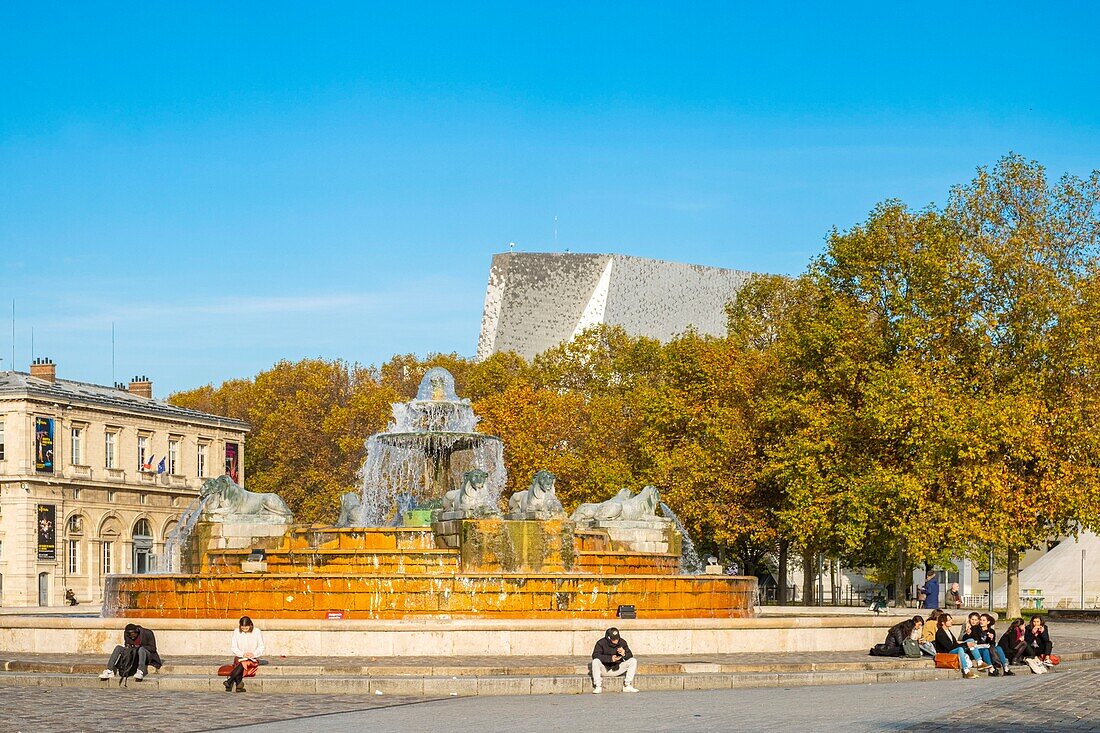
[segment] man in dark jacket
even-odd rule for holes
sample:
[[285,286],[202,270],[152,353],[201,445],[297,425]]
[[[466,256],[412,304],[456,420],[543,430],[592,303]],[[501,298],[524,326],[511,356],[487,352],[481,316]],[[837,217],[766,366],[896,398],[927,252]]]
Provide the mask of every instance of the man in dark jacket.
[[602,677],[607,676],[615,676],[624,675],[624,692],[635,693],[640,691],[633,686],[637,663],[626,641],[620,635],[618,629],[613,627],[606,630],[604,637],[598,640],[594,646],[590,668],[593,684],[593,694],[602,693]]
[[102,680],[108,680],[115,676],[114,668],[125,648],[129,647],[136,648],[138,667],[134,677],[136,681],[142,681],[148,673],[148,668],[150,664],[156,669],[160,669],[162,661],[157,651],[155,637],[152,631],[135,624],[127,624],[124,629],[124,645],[117,645],[111,655],[107,668],[98,676]]

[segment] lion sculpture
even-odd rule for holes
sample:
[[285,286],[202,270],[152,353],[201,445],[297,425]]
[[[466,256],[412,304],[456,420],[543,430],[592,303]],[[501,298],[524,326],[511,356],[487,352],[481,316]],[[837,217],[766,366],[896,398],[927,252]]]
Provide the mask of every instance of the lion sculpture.
[[637,495],[632,495],[629,489],[623,488],[612,498],[601,503],[587,503],[579,505],[570,518],[574,521],[584,523],[613,520],[634,521],[661,521],[655,514],[660,502],[659,492],[655,486],[645,486]]
[[549,471],[539,470],[534,475],[528,489],[514,493],[510,498],[508,503],[509,517],[524,519],[530,518],[545,519],[564,515],[564,510],[555,493],[555,475]]
[[461,487],[446,493],[443,500],[443,512],[466,513],[472,515],[484,516],[497,515],[499,511],[489,495],[487,489],[487,481],[488,475],[484,470],[474,469],[464,473]]
[[338,520],[334,526],[340,528],[364,526],[362,517],[361,504],[361,494],[358,492],[346,492],[340,496],[340,512]]
[[283,500],[275,493],[253,493],[239,486],[227,474],[205,481],[200,490],[200,497],[204,500],[203,513],[210,516],[213,521],[277,524],[290,523],[293,519],[292,513]]

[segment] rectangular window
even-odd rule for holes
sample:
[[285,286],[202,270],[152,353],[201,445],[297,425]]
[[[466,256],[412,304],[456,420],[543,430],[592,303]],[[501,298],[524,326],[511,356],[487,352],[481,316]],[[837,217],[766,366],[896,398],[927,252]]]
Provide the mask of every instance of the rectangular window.
[[206,478],[206,466],[208,451],[208,444],[199,443],[197,447],[197,476],[200,478]]
[[79,540],[68,540],[67,565],[68,574],[74,575],[79,573]]
[[139,495],[139,503],[143,505],[147,504],[147,496],[144,492]]
[[168,461],[168,473],[171,475],[178,475],[177,464],[180,444],[179,440],[169,440]]
[[83,465],[83,429],[78,427],[71,428],[71,445],[70,456],[72,465]]
[[116,467],[117,459],[117,433],[112,431],[105,432],[105,468],[112,469]]
[[111,573],[113,569],[112,566],[112,555],[113,543],[109,541],[105,541],[102,543],[101,566],[101,574],[104,575]]
[[148,456],[147,457],[149,438],[144,435],[139,435],[137,440],[138,462],[138,471],[147,470]]
[[4,422],[0,420],[0,460],[4,460],[5,456],[5,447],[4,426]]

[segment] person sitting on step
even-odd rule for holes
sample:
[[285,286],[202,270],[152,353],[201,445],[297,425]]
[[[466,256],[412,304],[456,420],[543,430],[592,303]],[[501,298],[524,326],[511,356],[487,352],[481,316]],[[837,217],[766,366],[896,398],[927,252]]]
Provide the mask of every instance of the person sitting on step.
[[976,662],[976,671],[986,671],[993,675],[995,670],[989,648],[985,641],[980,625],[980,614],[972,611],[968,616],[960,639],[968,648],[970,654]]
[[1052,648],[1052,642],[1049,635],[1049,630],[1042,616],[1037,615],[1032,617],[1030,622],[1025,631],[1025,640],[1028,646],[1029,656],[1037,656],[1046,667],[1053,667],[1055,663],[1051,660]]
[[124,645],[117,645],[113,651],[107,667],[98,677],[102,680],[108,680],[115,676],[114,668],[126,647],[134,647],[137,651],[137,670],[133,678],[140,682],[148,673],[149,664],[159,670],[163,663],[157,651],[155,636],[151,630],[132,623],[124,626]]
[[972,679],[976,677],[968,652],[968,646],[958,641],[952,630],[952,617],[945,611],[939,618],[937,631],[934,642],[935,647],[938,654],[956,654],[960,662],[960,668],[965,678]]
[[929,615],[923,626],[919,644],[922,652],[933,658],[936,653],[934,642],[938,626],[938,621],[943,612],[941,609],[934,609]]
[[998,646],[1003,650],[1011,665],[1020,665],[1024,663],[1024,659],[1029,656],[1029,648],[1025,638],[1024,622],[1021,617],[1013,620],[998,642]]
[[248,616],[242,616],[239,620],[237,629],[233,633],[231,649],[234,656],[233,665],[224,684],[225,691],[230,692],[234,690],[238,693],[246,692],[243,682],[243,677],[254,677],[260,662],[260,656],[265,652],[265,647],[262,632],[254,626],[252,619]]
[[924,620],[921,616],[916,615],[911,618],[894,625],[888,632],[884,644],[888,656],[904,656],[903,644],[908,638],[919,642],[923,630]]
[[625,675],[623,692],[634,693],[639,691],[633,684],[637,668],[637,660],[633,655],[625,639],[621,637],[618,629],[613,627],[606,630],[605,635],[597,641],[593,649],[590,670],[593,686],[593,694],[602,693],[602,677],[607,676]]

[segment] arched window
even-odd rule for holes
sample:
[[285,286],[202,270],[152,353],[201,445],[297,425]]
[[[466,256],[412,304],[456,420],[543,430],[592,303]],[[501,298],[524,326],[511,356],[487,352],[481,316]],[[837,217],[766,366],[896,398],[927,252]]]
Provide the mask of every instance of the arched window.
[[83,535],[83,521],[81,515],[74,515],[69,518],[67,525],[67,535]]
[[133,546],[132,569],[135,574],[142,574],[150,572],[154,569],[152,560],[153,538],[150,522],[142,517],[134,526],[133,533]]
[[153,537],[151,527],[149,521],[143,518],[138,521],[134,526],[133,535],[133,539],[150,539]]

